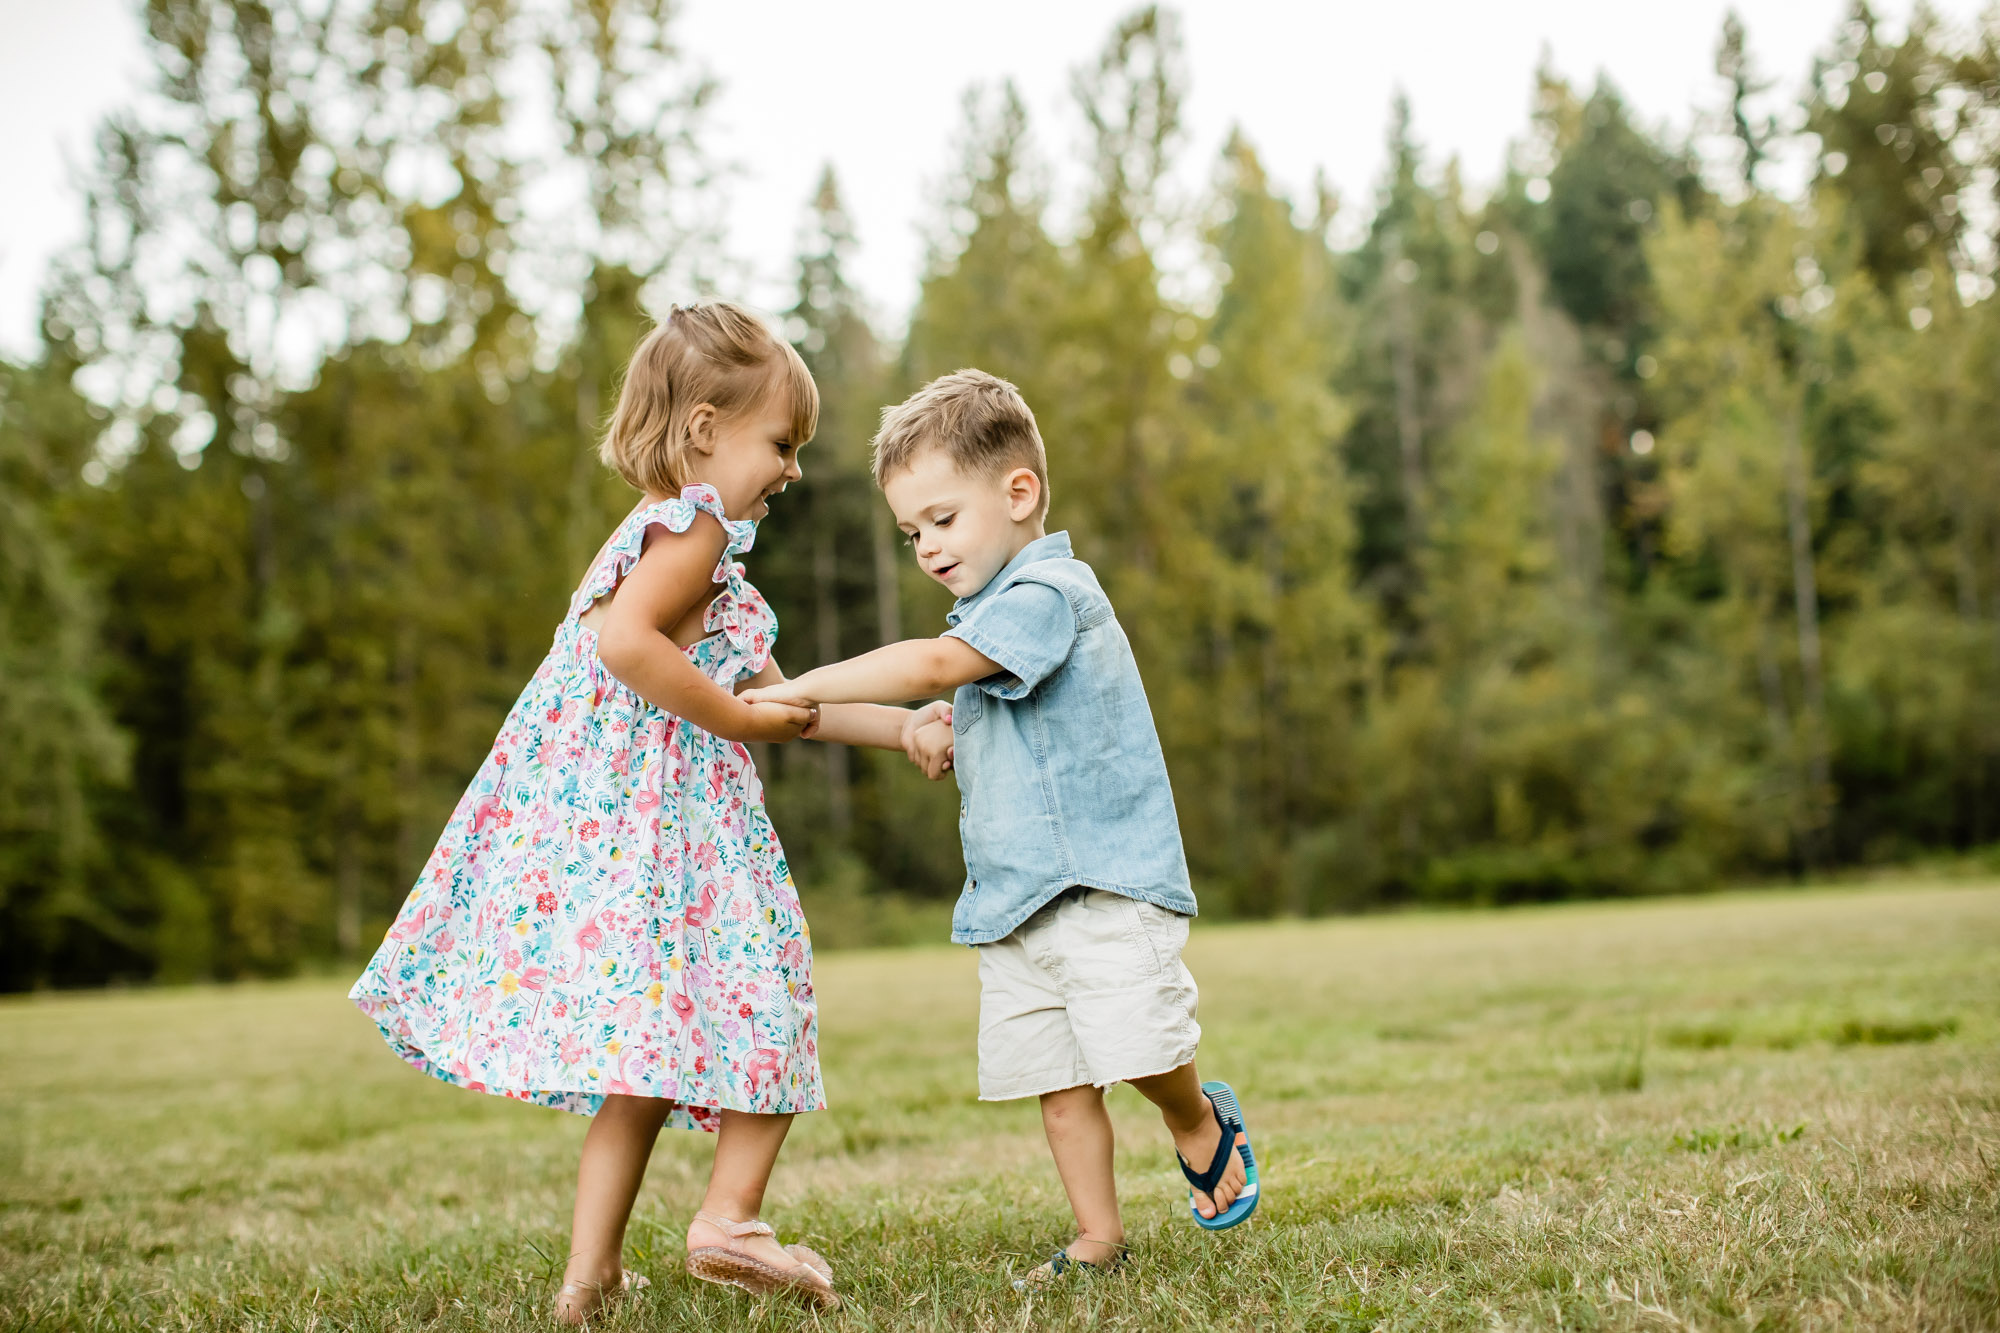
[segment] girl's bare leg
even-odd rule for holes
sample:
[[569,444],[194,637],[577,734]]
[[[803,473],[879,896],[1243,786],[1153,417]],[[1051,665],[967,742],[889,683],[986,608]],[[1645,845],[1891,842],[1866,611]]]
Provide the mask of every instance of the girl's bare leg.
[[[736,1222],[758,1220],[771,1172],[792,1120],[791,1114],[757,1114],[722,1109],[721,1124],[709,1183],[701,1209]],[[774,1237],[748,1237],[739,1242],[740,1250],[779,1268],[791,1268],[796,1262]],[[718,1228],[698,1220],[691,1223],[687,1235],[687,1249],[726,1245],[728,1237]]]
[[573,1325],[594,1313],[622,1280],[622,1248],[625,1230],[655,1142],[672,1103],[663,1099],[615,1094],[607,1096],[587,1131],[579,1167],[570,1252],[563,1284],[579,1284],[580,1290],[558,1296],[557,1318]]
[[1071,1257],[1085,1263],[1104,1263],[1113,1259],[1125,1239],[1117,1201],[1113,1161],[1114,1135],[1101,1088],[1086,1085],[1043,1095],[1040,1100],[1045,1132],[1061,1179],[1077,1221],[1078,1235],[1066,1248]]

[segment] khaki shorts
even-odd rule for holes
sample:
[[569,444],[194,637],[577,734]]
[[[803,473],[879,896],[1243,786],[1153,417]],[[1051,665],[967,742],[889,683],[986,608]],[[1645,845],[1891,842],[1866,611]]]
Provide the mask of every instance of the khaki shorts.
[[1193,1061],[1201,1032],[1196,1020],[1197,986],[1180,958],[1188,935],[1188,918],[1158,906],[1097,889],[1071,889],[1047,904],[1007,938],[977,947],[980,966],[979,1096],[984,1101],[1034,1096],[1088,1084],[1101,1086],[1167,1072]]

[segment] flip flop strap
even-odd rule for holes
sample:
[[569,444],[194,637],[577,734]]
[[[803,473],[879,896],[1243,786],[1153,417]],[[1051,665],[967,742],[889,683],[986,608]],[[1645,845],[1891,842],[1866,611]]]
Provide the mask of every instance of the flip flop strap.
[[754,1236],[775,1236],[775,1231],[771,1226],[760,1221],[738,1222],[704,1210],[695,1214],[695,1220],[714,1227],[722,1231],[734,1241]]
[[1197,1192],[1210,1195],[1227,1170],[1231,1154],[1237,1150],[1237,1137],[1245,1131],[1240,1118],[1225,1118],[1219,1107],[1215,1107],[1212,1100],[1211,1105],[1221,1133],[1216,1155],[1205,1171],[1198,1173],[1177,1153],[1177,1160],[1187,1181]]
[[1066,1248],[1056,1251],[1049,1260],[1048,1267],[1052,1275],[1060,1275],[1071,1267],[1104,1273],[1114,1272],[1123,1267],[1129,1257],[1129,1250],[1124,1246],[1119,1246],[1110,1259],[1101,1263],[1095,1263],[1073,1258],[1067,1254]]

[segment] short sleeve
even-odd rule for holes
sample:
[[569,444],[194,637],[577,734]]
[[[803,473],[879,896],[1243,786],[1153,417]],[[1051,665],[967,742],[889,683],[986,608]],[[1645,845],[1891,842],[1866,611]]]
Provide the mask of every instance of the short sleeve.
[[1076,618],[1065,595],[1051,586],[1034,582],[1017,582],[979,604],[945,635],[958,638],[1000,665],[1004,670],[978,683],[978,688],[1001,699],[1023,699],[1064,663],[1073,648],[1077,632]]

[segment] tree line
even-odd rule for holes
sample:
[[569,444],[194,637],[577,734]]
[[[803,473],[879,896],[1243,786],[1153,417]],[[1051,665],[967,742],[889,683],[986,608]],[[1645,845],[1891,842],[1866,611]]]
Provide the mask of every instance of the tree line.
[[[1484,192],[1424,153],[1398,103],[1383,177],[1364,206],[1282,192],[1238,133],[1193,196],[1178,187],[1187,73],[1172,11],[1132,13],[1076,79],[1089,191],[1073,215],[1049,199],[1050,164],[1011,88],[972,91],[917,304],[900,338],[875,328],[848,278],[855,238],[830,170],[813,196],[786,327],[822,385],[822,432],[748,562],[781,617],[780,659],[793,670],[941,626],[948,599],[915,571],[867,478],[866,446],[878,409],[939,372],[976,364],[1021,385],[1049,441],[1053,515],[1102,577],[1134,643],[1163,739],[1204,910],[1251,915],[1683,890],[1980,846],[2000,835],[2000,306],[1993,287],[2000,141],[2000,15],[1957,33],[1920,8],[1896,31],[1859,3],[1834,31],[1799,100],[1776,96],[1733,17],[1717,41],[1715,98],[1674,133],[1641,124],[1606,79],[1585,90],[1544,68],[1510,161]],[[667,0],[149,0],[152,89],[99,134],[83,243],[50,273],[41,356],[0,370],[0,987],[269,974],[371,948],[535,661],[593,549],[633,500],[592,453],[623,356],[664,302],[730,284],[703,115],[715,89],[677,40]],[[955,797],[892,757],[802,744],[759,755],[806,904],[851,937],[844,913],[956,894]],[[1803,195],[1775,191],[1773,161],[1811,153]]]

